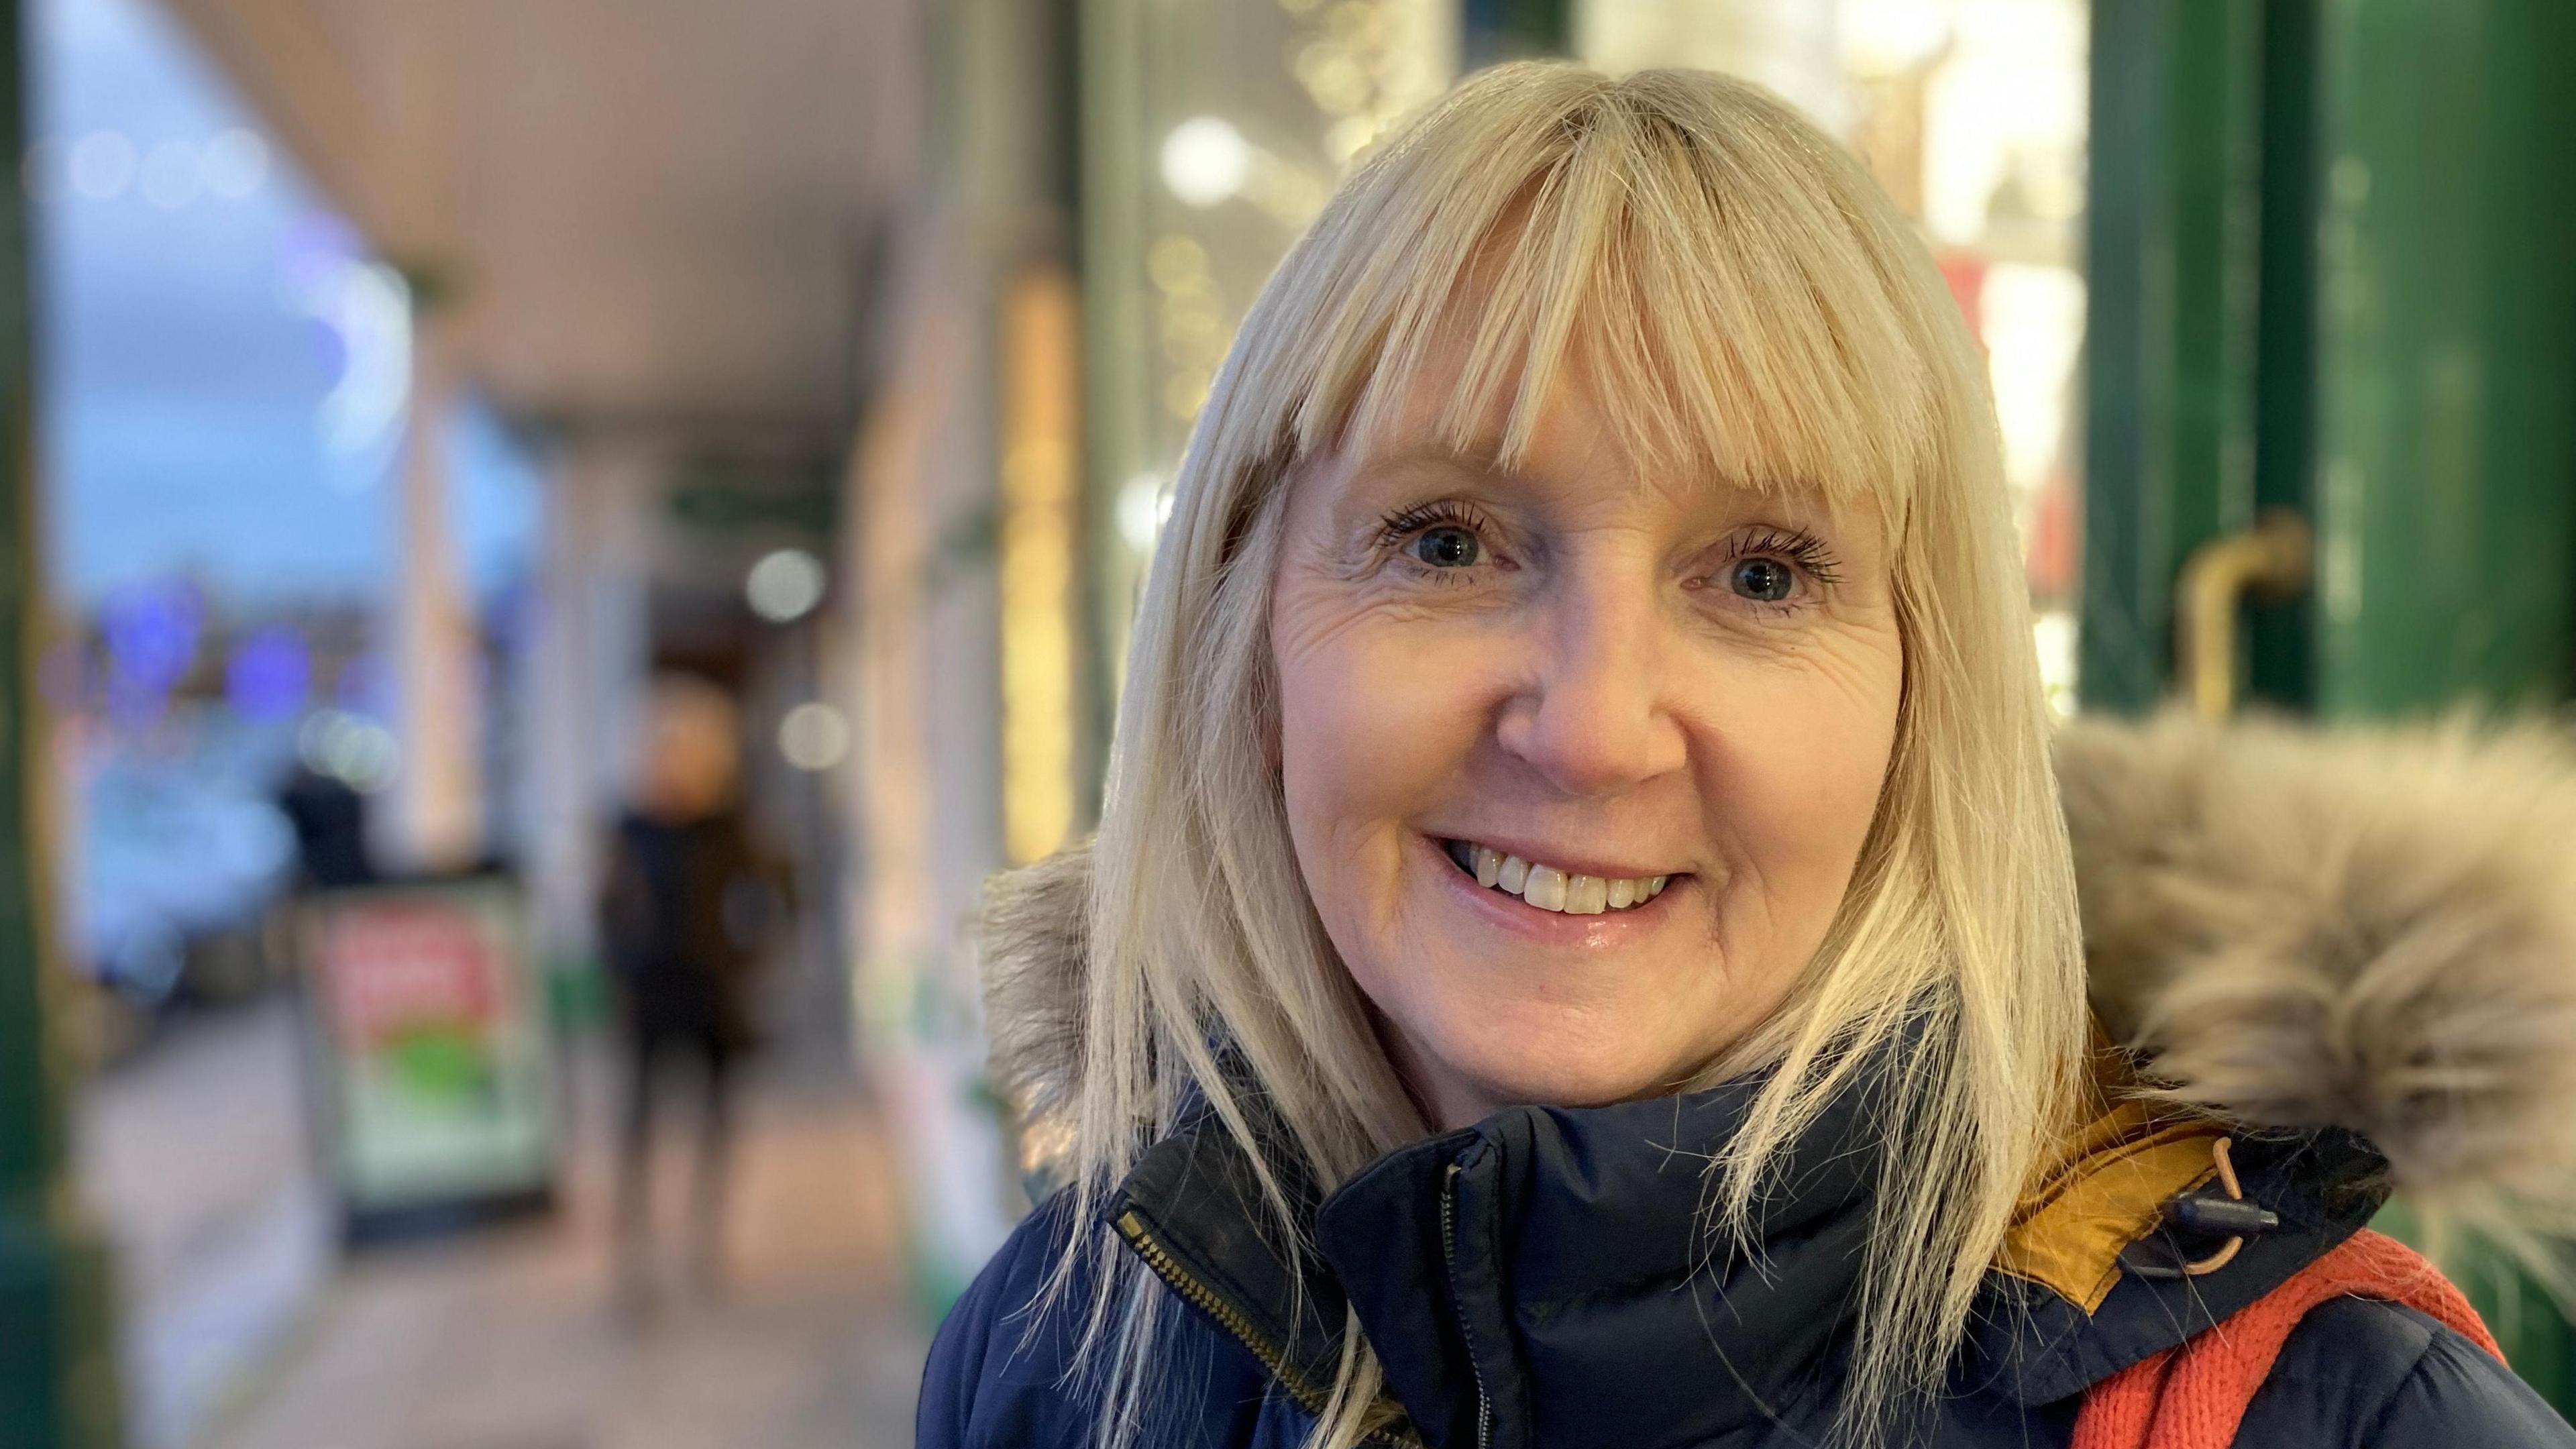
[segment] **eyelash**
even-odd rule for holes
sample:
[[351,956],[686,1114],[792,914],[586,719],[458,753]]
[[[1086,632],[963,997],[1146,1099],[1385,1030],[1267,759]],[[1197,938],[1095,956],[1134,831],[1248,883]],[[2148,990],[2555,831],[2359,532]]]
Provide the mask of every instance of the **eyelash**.
[[[1821,538],[1802,528],[1766,527],[1728,540],[1718,570],[1748,558],[1770,557],[1788,560],[1819,587],[1829,587],[1841,581],[1840,562]],[[1481,544],[1494,531],[1488,518],[1473,506],[1452,499],[1409,506],[1388,515],[1380,523],[1375,540],[1376,548],[1407,560],[1403,545],[1435,527],[1455,527],[1475,533]],[[1414,572],[1445,584],[1461,583],[1462,569],[1437,569],[1417,563]],[[1787,612],[1798,605],[1746,600],[1773,611]]]
[[1765,528],[1756,534],[1729,540],[1721,564],[1730,564],[1751,557],[1778,557],[1794,563],[1820,586],[1829,586],[1840,582],[1840,562],[1822,540],[1804,529]]
[[1381,522],[1375,543],[1382,549],[1398,548],[1413,537],[1435,527],[1452,526],[1476,532],[1481,540],[1491,530],[1490,521],[1479,511],[1464,503],[1445,500],[1408,507],[1389,515]]

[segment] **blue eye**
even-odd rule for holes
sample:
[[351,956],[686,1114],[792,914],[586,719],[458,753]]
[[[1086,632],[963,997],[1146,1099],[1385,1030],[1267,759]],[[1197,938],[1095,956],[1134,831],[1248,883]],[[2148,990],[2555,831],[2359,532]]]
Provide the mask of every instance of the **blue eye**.
[[1408,545],[1407,552],[1420,562],[1435,568],[1461,568],[1473,566],[1483,558],[1481,541],[1469,530],[1454,526],[1441,526],[1425,530]]
[[1776,559],[1754,557],[1736,560],[1727,571],[1729,587],[1739,596],[1756,602],[1777,603],[1785,601],[1795,589],[1796,576],[1789,565]]

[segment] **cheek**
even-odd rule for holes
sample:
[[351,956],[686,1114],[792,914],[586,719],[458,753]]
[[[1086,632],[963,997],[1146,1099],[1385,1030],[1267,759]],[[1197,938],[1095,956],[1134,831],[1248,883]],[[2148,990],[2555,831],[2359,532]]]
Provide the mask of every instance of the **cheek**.
[[[1320,907],[1329,920],[1348,895],[1325,884],[1363,875],[1382,877],[1389,889],[1410,823],[1452,785],[1468,760],[1482,725],[1487,687],[1478,676],[1477,650],[1444,638],[1439,625],[1389,617],[1283,588],[1273,612],[1274,659],[1278,678],[1282,789],[1296,846]],[[1386,891],[1361,887],[1358,896],[1383,900]]]
[[1732,845],[1755,870],[1776,908],[1787,908],[1818,936],[1842,896],[1873,819],[1892,752],[1902,683],[1902,651],[1892,628],[1835,639],[1789,667],[1738,669],[1725,675],[1730,687],[1705,694],[1698,715],[1717,743],[1704,756],[1723,763],[1703,785],[1716,799],[1715,820],[1734,822]]

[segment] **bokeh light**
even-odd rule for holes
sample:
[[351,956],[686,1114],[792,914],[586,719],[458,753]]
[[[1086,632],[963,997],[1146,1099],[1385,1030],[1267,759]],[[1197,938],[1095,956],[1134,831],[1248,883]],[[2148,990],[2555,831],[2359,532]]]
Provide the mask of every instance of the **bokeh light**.
[[300,761],[317,773],[337,778],[362,794],[381,791],[393,782],[400,762],[400,745],[389,729],[365,717],[341,710],[325,709],[308,716],[298,731],[297,746]]
[[202,621],[202,606],[194,590],[182,583],[163,583],[127,589],[108,601],[102,612],[102,627],[112,669],[119,679],[150,690],[165,692],[185,677],[195,660]]
[[1162,177],[1175,196],[1192,206],[1215,206],[1241,191],[1250,174],[1253,153],[1250,144],[1232,123],[1220,117],[1204,116],[1184,121],[1169,134],[1160,152]]
[[846,756],[850,742],[847,722],[838,710],[818,702],[808,702],[788,711],[778,730],[778,748],[788,763],[798,769],[811,772],[830,769]]
[[120,195],[133,181],[138,163],[138,151],[131,138],[118,131],[100,131],[89,134],[73,145],[69,158],[69,174],[73,190],[83,197],[105,201]]
[[773,622],[789,622],[810,612],[821,600],[828,580],[824,565],[810,552],[797,548],[782,548],[766,554],[750,569],[745,582],[745,594],[751,608],[763,618]]
[[301,636],[291,625],[277,624],[254,630],[235,648],[227,672],[227,697],[234,710],[246,718],[264,722],[290,718],[303,708],[311,687],[310,657]]

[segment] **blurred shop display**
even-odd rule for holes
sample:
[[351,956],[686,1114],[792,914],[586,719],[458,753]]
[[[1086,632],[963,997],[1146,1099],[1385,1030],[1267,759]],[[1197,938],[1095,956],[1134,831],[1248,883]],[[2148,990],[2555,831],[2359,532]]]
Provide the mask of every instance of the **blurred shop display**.
[[2006,469],[2022,531],[2044,680],[2061,711],[2077,706],[2075,613],[2080,595],[2082,477],[2078,368],[2087,312],[2082,247],[2088,124],[2088,41],[2092,6],[2080,0],[1584,0],[1574,7],[1574,53],[1612,73],[1656,66],[1695,66],[1747,76],[1782,93],[1844,139],[1895,201],[1921,225],[1988,359]]
[[351,1243],[551,1206],[556,1172],[556,1062],[542,982],[531,958],[523,893],[509,877],[481,876],[316,892],[304,906],[315,1137]]
[[1095,628],[1108,696],[1113,698],[1130,615],[1184,444],[1244,312],[1268,275],[1366,146],[1444,91],[1460,70],[1468,8],[1453,0],[1257,0],[1217,7],[1176,0],[1092,0],[1083,7],[1089,49],[1083,81],[1082,227],[1085,251],[1084,445],[1092,507]]

